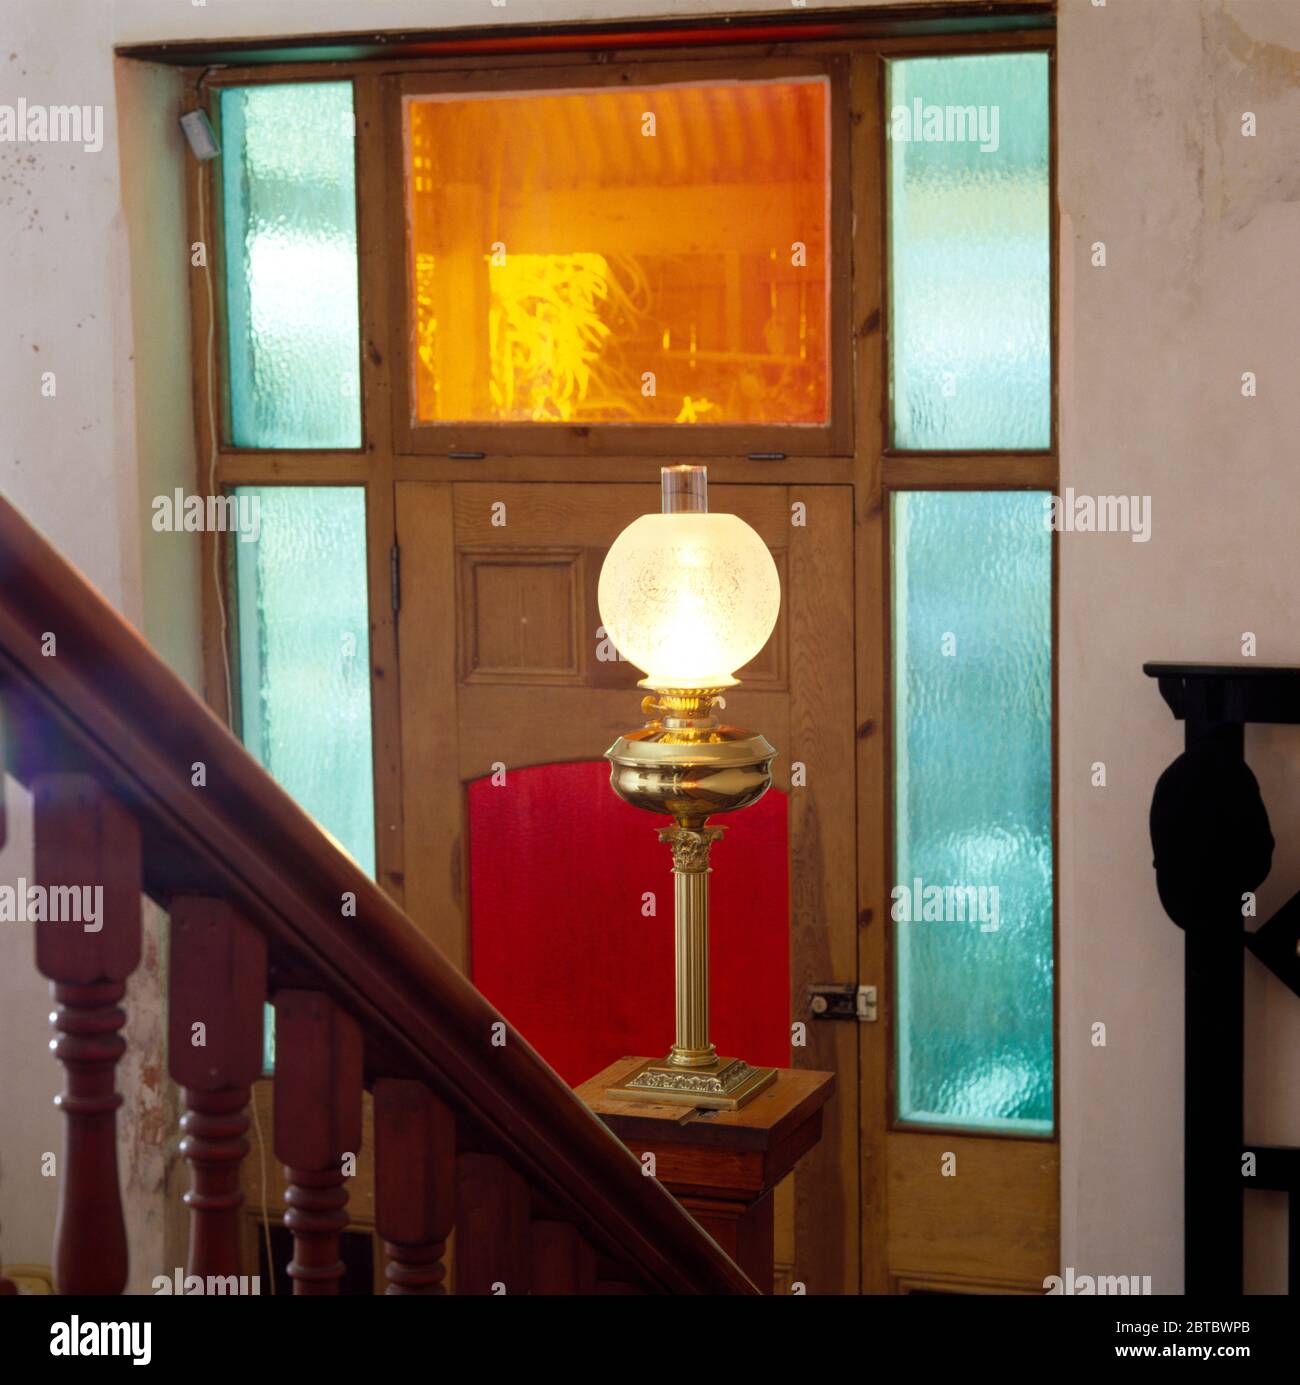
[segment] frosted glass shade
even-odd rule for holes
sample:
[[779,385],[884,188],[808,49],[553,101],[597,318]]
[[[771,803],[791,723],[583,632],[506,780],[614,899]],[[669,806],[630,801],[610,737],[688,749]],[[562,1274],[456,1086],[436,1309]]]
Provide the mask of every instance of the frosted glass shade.
[[605,630],[620,654],[646,673],[643,684],[653,689],[721,688],[735,684],[734,673],[758,654],[773,631],[779,610],[780,586],[775,563],[761,537],[735,514],[673,513],[641,515],[617,537],[605,560],[599,581],[598,603]]

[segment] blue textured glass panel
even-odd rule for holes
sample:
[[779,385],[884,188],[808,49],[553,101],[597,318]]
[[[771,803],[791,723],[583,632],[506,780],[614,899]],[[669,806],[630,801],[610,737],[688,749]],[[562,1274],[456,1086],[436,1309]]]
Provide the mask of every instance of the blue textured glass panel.
[[895,961],[897,1114],[900,1120],[1032,1133],[1050,1132],[1053,1120],[1053,876],[1051,760],[1051,535],[1044,522],[1045,494],[1029,492],[903,492],[892,497],[895,883],[892,905]]
[[237,496],[258,501],[256,541],[235,540],[238,604],[242,733],[246,746],[290,794],[372,875],[374,867],[374,825],[364,489],[357,487],[239,487]]
[[261,448],[353,448],[361,446],[357,248],[352,85],[341,82],[253,86],[227,89],[221,95],[222,152],[231,434],[234,445]]
[[[372,876],[375,857],[365,500],[363,487],[238,487],[241,506],[256,501],[251,541],[234,538],[242,738],[248,749],[309,814]],[[264,1064],[269,1072],[274,1064],[273,1011],[266,1009]]]
[[1042,52],[897,60],[887,63],[889,177],[890,371],[893,446],[906,450],[1046,449],[1051,441],[1051,385],[1048,59]]

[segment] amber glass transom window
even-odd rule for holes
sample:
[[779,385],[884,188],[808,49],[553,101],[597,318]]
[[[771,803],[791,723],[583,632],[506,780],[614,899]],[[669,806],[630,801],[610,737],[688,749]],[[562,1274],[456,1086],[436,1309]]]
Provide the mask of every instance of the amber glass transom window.
[[405,107],[414,423],[745,424],[824,425],[828,419],[829,84],[816,78],[406,98]]

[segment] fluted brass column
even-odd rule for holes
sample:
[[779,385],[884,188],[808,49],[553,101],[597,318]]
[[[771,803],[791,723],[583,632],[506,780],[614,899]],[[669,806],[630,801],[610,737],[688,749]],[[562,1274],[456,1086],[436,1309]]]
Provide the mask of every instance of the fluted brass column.
[[708,896],[709,855],[712,843],[721,838],[725,829],[720,826],[707,826],[697,829],[678,825],[659,829],[659,841],[670,844],[673,858],[676,960],[676,1039],[668,1059],[673,1065],[684,1068],[708,1067],[716,1058],[716,1050],[709,1040],[709,963]]
[[770,765],[775,752],[762,736],[719,725],[707,712],[715,697],[709,690],[660,695],[661,700],[647,701],[647,710],[672,714],[618,740],[608,753],[612,783],[619,796],[636,806],[673,815],[674,824],[657,829],[660,841],[670,846],[673,860],[676,998],[675,1042],[667,1056],[642,1063],[606,1094],[621,1100],[677,1103],[717,1109],[738,1109],[775,1081],[775,1069],[753,1067],[742,1059],[719,1056],[709,1037],[709,928],[708,883],[711,847],[726,829],[706,822],[711,813],[732,812],[760,798],[770,782]]

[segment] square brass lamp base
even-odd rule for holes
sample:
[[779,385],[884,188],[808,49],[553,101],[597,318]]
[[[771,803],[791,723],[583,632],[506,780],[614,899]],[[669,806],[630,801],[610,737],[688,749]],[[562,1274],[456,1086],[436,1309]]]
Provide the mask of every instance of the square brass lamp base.
[[671,1063],[668,1058],[651,1060],[634,1069],[617,1085],[606,1089],[606,1096],[612,1099],[668,1103],[718,1110],[738,1110],[775,1081],[776,1069],[754,1067],[740,1059],[717,1057],[707,1067],[685,1068]]

